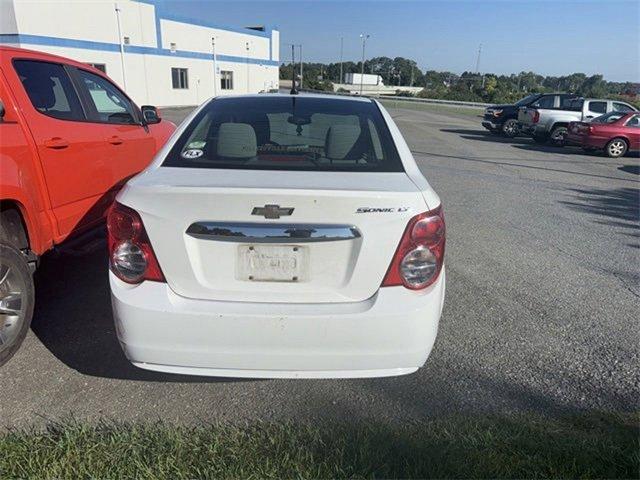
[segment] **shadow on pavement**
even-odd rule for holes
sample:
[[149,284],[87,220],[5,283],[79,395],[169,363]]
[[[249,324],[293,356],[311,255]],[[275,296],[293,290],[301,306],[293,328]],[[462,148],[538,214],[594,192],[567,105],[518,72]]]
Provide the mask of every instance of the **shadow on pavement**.
[[106,243],[103,239],[99,247],[82,255],[61,254],[57,255],[45,255],[35,277],[36,283],[36,302],[32,330],[42,343],[61,361],[71,368],[85,375],[131,380],[167,382],[223,382],[240,380],[165,374],[135,368],[124,356],[117,339],[112,315],[108,277]]
[[640,165],[624,165],[620,167],[618,167],[618,170],[637,175],[640,175]]
[[542,144],[530,143],[526,145],[515,145],[514,148],[518,148],[523,150],[541,152],[558,154],[565,155],[588,155],[580,149],[576,147],[566,146],[556,146],[548,144]]
[[[573,210],[594,215],[598,218],[596,222],[601,224],[631,230],[627,235],[637,238],[640,230],[640,189],[636,188],[594,189],[571,189],[574,195],[574,199],[561,201],[562,204]],[[640,248],[638,244],[628,244],[632,247]]]
[[448,129],[444,128],[439,131],[447,133],[453,133],[460,134],[461,137],[465,139],[482,141],[486,142],[503,143],[507,143],[511,144],[516,143],[528,144],[532,141],[525,137],[508,138],[501,135],[491,133],[485,130],[455,129]]

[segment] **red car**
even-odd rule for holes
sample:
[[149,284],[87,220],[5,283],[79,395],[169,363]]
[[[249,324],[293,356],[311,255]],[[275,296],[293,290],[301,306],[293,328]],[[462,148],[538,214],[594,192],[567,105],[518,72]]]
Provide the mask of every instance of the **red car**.
[[58,56],[18,48],[0,47],[0,365],[7,361],[17,349],[27,333],[33,312],[35,298],[32,274],[41,255],[70,238],[85,236],[103,225],[106,212],[120,188],[128,179],[145,168],[175,130],[175,125],[160,118],[155,107],[146,105],[140,108],[102,72],[88,65]]
[[565,144],[581,146],[586,151],[603,150],[609,157],[616,158],[621,157],[631,150],[640,151],[640,112],[631,112],[613,111],[596,118],[589,122],[570,122],[568,128],[568,132],[565,138]]

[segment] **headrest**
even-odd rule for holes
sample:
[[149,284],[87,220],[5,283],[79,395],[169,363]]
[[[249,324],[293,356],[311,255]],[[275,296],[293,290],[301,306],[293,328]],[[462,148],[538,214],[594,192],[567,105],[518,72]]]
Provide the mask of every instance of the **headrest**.
[[219,128],[217,146],[217,155],[221,157],[238,158],[248,158],[255,157],[257,153],[257,145],[256,134],[252,126],[245,123],[222,123]]
[[54,106],[56,102],[55,92],[53,88],[55,84],[52,80],[48,78],[45,79],[41,78],[27,78],[23,80],[23,84],[33,105],[37,109],[48,109]]
[[325,155],[327,158],[339,160],[340,159],[344,159],[352,149],[360,136],[361,130],[358,125],[339,124],[331,126],[328,130],[325,145]]

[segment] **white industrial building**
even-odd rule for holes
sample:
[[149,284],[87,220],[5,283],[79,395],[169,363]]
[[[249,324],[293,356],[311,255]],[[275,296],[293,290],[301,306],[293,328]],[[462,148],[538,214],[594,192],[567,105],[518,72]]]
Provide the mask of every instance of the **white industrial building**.
[[[163,106],[198,105],[211,96],[228,94],[255,93],[279,88],[279,31],[264,27],[235,28],[217,25],[203,20],[182,17],[179,11],[170,11],[162,0],[61,1],[0,0],[0,43],[56,54],[94,65],[103,70],[129,94],[136,103]],[[220,8],[213,3],[211,8]]]

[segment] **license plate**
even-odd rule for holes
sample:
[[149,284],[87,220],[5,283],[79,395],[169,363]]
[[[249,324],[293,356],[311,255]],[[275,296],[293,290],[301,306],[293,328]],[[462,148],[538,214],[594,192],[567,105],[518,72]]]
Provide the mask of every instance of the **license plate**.
[[304,281],[308,275],[308,248],[294,245],[239,245],[237,259],[237,279],[248,281],[264,281],[297,282]]

